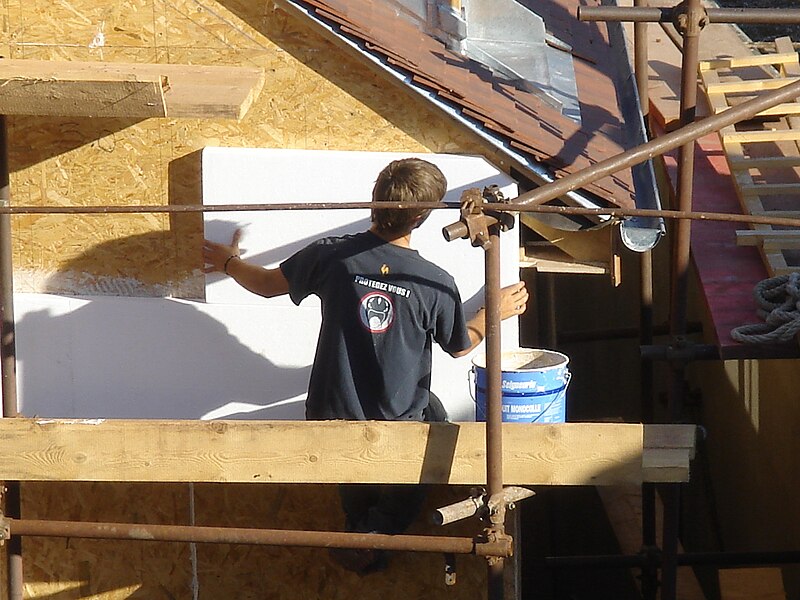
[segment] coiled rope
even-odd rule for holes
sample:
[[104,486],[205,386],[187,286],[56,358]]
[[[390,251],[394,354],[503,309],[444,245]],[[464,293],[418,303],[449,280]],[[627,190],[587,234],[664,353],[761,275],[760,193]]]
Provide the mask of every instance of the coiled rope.
[[758,316],[763,319],[765,323],[750,324],[737,327],[731,331],[731,335],[734,340],[744,343],[765,343],[786,342],[794,339],[800,330],[800,273],[794,272],[787,275],[779,276],[763,280],[755,286],[753,294],[759,307],[757,311]]

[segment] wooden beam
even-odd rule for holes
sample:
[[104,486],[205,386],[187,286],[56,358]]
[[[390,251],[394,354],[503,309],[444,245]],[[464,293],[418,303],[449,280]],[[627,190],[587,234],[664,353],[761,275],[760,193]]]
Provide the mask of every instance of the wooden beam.
[[800,131],[791,129],[783,129],[781,130],[767,130],[747,131],[724,133],[721,135],[723,142],[750,143],[766,143],[786,141],[795,141],[800,140]]
[[0,64],[0,114],[18,114],[50,116],[145,118],[154,117],[227,118],[240,119],[261,91],[264,81],[263,71],[258,68],[227,66],[201,66],[187,65],[23,60],[1,59]]
[[787,77],[783,78],[775,78],[731,81],[711,83],[706,88],[708,93],[734,93],[757,92],[771,90],[775,90],[798,80],[796,77]]
[[580,231],[566,231],[552,227],[538,219],[534,214],[522,212],[519,217],[523,224],[531,229],[578,261],[608,262],[612,253],[612,234],[613,228],[607,227],[598,230]]
[[578,261],[556,246],[531,247],[530,243],[520,248],[519,264],[520,268],[533,268],[542,273],[580,274],[593,275],[607,275],[610,270],[607,263],[597,262],[584,262]]
[[[64,420],[0,418],[0,480],[33,481],[189,482],[310,483],[427,483],[485,485],[485,423],[348,422],[236,421]],[[689,465],[694,447],[694,426],[591,423],[537,424],[504,423],[504,483],[511,485],[607,485],[648,481],[688,481]]]
[[749,170],[754,169],[782,169],[800,167],[800,156],[766,156],[768,157],[742,158],[732,158],[729,162],[732,169],[739,170],[745,169]]
[[771,229],[767,230],[736,230],[736,242],[738,246],[761,246],[767,249],[779,250],[784,249],[795,249],[800,248],[800,230],[778,230]]
[[758,113],[756,116],[788,116],[800,114],[800,103],[795,102],[791,103],[783,103],[775,106],[769,109],[766,109]]
[[800,191],[800,184],[796,183],[776,183],[770,184],[758,183],[754,183],[741,186],[742,193],[746,196],[756,196],[779,195],[787,194],[796,196]]
[[699,62],[699,70],[710,70],[731,69],[758,66],[777,65],[789,63],[798,63],[798,54],[795,52],[787,52],[783,53],[763,54],[730,58],[715,59],[706,61]]

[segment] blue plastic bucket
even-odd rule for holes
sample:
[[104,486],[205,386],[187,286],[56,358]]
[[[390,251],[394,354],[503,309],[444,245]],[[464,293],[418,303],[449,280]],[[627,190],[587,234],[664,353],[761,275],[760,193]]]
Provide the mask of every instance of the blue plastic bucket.
[[[568,368],[569,358],[565,355],[554,351],[539,349],[518,349],[503,352],[501,358],[501,389],[503,422],[556,423],[566,422],[566,393],[571,377]],[[473,359],[474,398],[476,405],[476,421],[486,421],[486,380],[487,376],[485,355],[480,355]]]

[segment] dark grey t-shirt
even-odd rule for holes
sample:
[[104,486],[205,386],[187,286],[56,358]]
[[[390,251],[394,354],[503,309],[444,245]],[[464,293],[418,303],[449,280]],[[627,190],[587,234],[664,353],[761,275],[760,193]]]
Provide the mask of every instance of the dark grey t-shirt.
[[307,419],[393,420],[421,418],[421,413],[428,403],[431,368],[431,345],[434,340],[450,354],[466,349],[470,345],[459,293],[452,276],[410,249],[388,243],[369,231],[354,235],[325,238],[311,244],[282,263],[280,267],[289,283],[289,294],[295,305],[311,294],[319,295],[322,305],[322,324],[309,386],[306,414]]

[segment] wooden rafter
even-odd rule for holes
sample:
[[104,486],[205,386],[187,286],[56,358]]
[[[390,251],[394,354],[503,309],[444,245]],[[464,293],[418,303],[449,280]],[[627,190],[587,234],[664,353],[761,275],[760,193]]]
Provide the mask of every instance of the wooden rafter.
[[0,63],[0,114],[12,115],[17,114],[49,116],[146,118],[152,117],[225,118],[241,119],[263,88],[264,76],[262,69],[251,67],[56,61],[2,59]]

